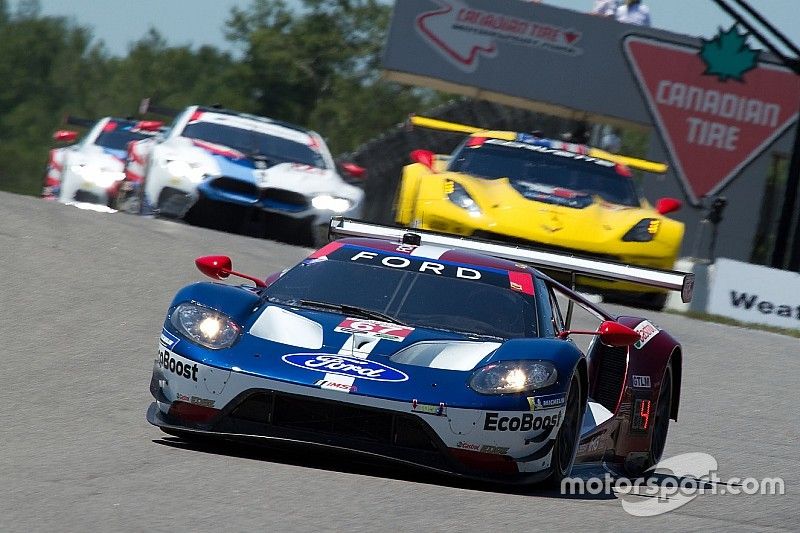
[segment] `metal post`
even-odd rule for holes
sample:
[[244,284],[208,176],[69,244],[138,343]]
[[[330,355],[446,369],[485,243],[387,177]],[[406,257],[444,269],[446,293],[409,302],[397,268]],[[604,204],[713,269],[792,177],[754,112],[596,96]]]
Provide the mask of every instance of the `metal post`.
[[800,117],[796,123],[794,143],[788,172],[783,205],[776,233],[775,243],[770,264],[773,268],[784,269],[784,260],[788,251],[791,251],[788,269],[796,272],[800,267],[800,245],[796,242],[800,234],[800,220],[796,226],[794,247],[789,242],[793,217],[795,210],[796,199],[800,182]]
[[[800,217],[795,227],[794,236],[795,241],[793,245],[790,241],[792,223],[800,178],[800,119],[798,119],[795,130],[794,144],[788,173],[783,205],[777,229],[775,243],[770,264],[774,268],[783,269],[787,251],[790,251],[789,270],[800,271],[800,243],[798,239],[800,235]],[[800,76],[800,58],[794,58],[788,57],[779,50],[775,44],[727,4],[725,0],[713,0],[719,7],[747,30],[788,68]],[[743,0],[734,0],[738,6],[754,18],[780,41],[787,48],[794,54],[799,55],[800,50],[770,23]]]

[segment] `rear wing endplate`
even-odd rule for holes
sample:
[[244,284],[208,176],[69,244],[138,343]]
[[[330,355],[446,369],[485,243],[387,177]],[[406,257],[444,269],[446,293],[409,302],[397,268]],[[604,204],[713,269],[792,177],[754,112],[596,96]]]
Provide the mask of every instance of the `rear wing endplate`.
[[349,237],[365,237],[400,241],[406,233],[413,233],[420,236],[421,243],[481,253],[513,261],[529,264],[537,268],[566,272],[596,278],[618,281],[625,281],[658,288],[680,291],[682,302],[691,302],[694,285],[694,274],[667,270],[662,270],[545,251],[426,231],[386,226],[342,217],[332,217],[329,228],[329,238]]

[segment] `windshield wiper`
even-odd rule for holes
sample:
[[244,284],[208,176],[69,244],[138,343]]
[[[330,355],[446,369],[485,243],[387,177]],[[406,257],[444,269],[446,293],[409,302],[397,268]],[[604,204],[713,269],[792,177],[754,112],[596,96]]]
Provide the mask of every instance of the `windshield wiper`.
[[302,306],[315,307],[337,311],[350,315],[358,316],[364,318],[379,320],[396,324],[402,326],[408,326],[395,318],[387,314],[372,310],[355,306],[344,304],[337,304],[301,299],[296,302]]

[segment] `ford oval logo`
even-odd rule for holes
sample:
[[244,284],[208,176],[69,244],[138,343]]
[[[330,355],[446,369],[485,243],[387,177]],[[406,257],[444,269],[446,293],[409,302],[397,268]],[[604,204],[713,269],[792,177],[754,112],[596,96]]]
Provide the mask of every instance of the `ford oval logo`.
[[376,381],[393,382],[400,382],[408,380],[408,375],[400,371],[390,367],[373,361],[340,355],[307,353],[286,354],[281,359],[288,364],[308,370]]

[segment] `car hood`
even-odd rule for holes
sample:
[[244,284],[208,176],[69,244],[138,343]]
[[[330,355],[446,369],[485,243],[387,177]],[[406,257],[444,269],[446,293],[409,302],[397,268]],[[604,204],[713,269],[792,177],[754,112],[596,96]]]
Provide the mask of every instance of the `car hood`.
[[107,170],[120,171],[123,169],[126,155],[124,150],[118,150],[107,148],[92,144],[86,146],[81,150],[76,153],[83,163],[93,165]]
[[525,226],[528,231],[552,236],[556,240],[567,239],[572,242],[584,240],[598,241],[611,240],[617,241],[643,218],[664,218],[647,204],[642,207],[633,207],[610,203],[599,197],[568,190],[544,187],[524,182],[513,183],[506,178],[487,180],[453,173],[451,179],[464,185],[486,215],[499,222],[512,225]]
[[217,351],[201,350],[205,355],[198,358],[204,363],[253,375],[304,385],[324,387],[326,383],[346,383],[355,392],[386,398],[414,398],[437,405],[445,400],[443,391],[448,391],[448,401],[453,401],[452,390],[463,401],[472,401],[475,394],[465,385],[471,372],[503,345],[501,340],[427,328],[404,327],[379,321],[351,317],[337,313],[281,305],[267,304],[244,325],[242,337],[232,349]]
[[287,162],[271,165],[266,167],[258,157],[252,157],[231,148],[202,141],[187,139],[186,152],[192,160],[202,160],[207,167],[214,167],[213,175],[237,179],[264,188],[274,188],[286,190],[309,196],[327,193],[357,201],[364,195],[362,190],[345,182],[334,169],[323,169],[303,164]]

